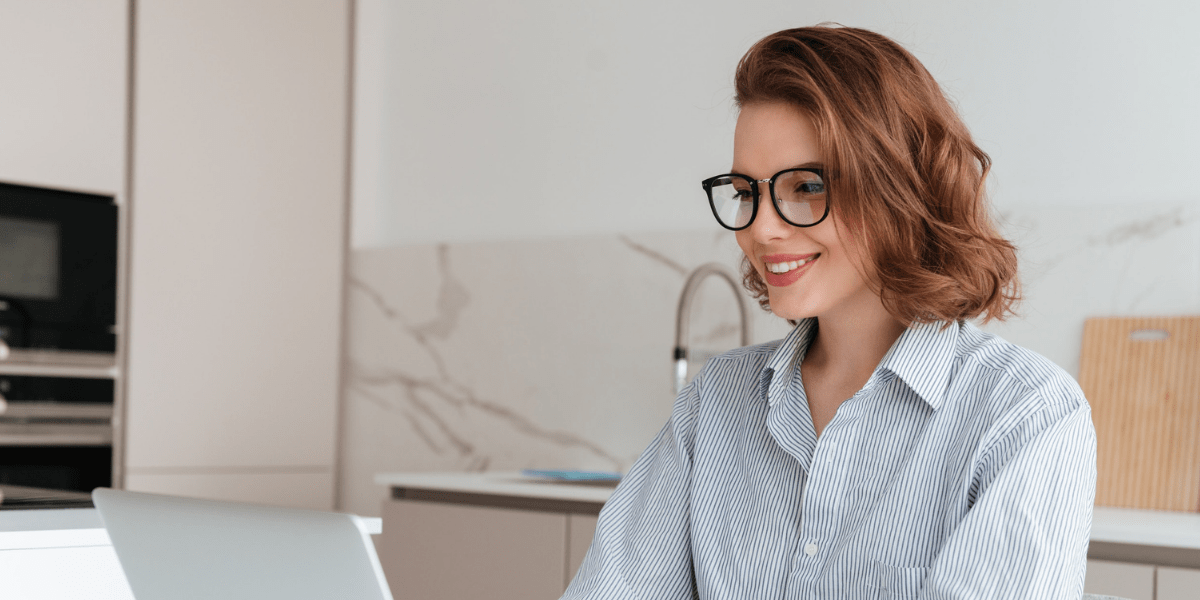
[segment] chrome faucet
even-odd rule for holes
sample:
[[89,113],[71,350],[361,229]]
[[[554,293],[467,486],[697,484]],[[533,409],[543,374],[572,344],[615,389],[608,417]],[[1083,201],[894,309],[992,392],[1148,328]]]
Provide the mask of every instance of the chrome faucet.
[[688,367],[688,351],[685,345],[688,329],[688,318],[690,314],[692,299],[701,282],[710,275],[715,275],[726,281],[732,290],[737,301],[740,314],[740,346],[750,345],[750,315],[745,298],[737,281],[737,277],[729,268],[717,263],[706,263],[692,271],[687,277],[678,304],[674,353],[675,367],[675,394],[679,393],[686,383]]

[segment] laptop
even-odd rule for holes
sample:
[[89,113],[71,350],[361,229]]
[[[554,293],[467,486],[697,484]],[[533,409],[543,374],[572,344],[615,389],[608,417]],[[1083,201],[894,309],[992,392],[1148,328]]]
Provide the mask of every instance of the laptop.
[[393,600],[365,523],[356,515],[196,499],[98,488],[91,494],[136,600],[344,599]]

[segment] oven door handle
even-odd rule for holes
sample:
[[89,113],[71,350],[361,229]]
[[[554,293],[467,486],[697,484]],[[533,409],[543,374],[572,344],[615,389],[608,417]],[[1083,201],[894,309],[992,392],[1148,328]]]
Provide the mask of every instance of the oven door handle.
[[113,437],[111,425],[103,424],[0,424],[0,446],[111,446]]

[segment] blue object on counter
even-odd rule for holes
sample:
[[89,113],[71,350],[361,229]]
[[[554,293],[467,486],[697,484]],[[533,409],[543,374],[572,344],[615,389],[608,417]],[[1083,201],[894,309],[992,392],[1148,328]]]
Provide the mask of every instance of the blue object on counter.
[[565,481],[618,481],[622,478],[622,473],[612,472],[566,470],[537,470],[527,469],[522,471],[522,475],[528,477]]

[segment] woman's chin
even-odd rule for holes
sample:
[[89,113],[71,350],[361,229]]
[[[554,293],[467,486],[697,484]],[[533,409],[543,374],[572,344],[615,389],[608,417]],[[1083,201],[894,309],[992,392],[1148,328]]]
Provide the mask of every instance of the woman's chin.
[[810,311],[807,311],[800,307],[792,306],[785,302],[776,302],[772,299],[770,306],[772,313],[783,319],[791,321],[797,321],[814,316]]

